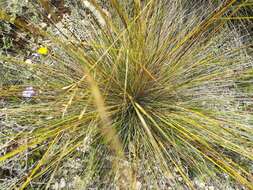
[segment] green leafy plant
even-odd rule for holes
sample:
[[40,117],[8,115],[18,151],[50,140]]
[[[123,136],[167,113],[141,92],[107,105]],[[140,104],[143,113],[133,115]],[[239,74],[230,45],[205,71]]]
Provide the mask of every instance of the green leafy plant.
[[[31,63],[12,56],[0,55],[5,67],[19,75],[23,83],[10,85],[1,88],[0,97],[9,104],[1,111],[5,116],[23,126],[23,130],[10,130],[1,135],[1,148],[6,150],[0,157],[0,163],[6,163],[14,159],[22,159],[27,153],[32,159],[27,175],[22,176],[9,188],[25,189],[33,180],[48,181],[44,188],[48,188],[58,168],[68,159],[79,155],[78,148],[86,146],[85,156],[88,161],[85,166],[85,176],[92,180],[96,176],[102,176],[122,189],[136,189],[138,183],[147,183],[146,175],[141,177],[141,168],[151,171],[150,178],[156,180],[157,189],[159,188],[157,176],[161,175],[171,183],[177,183],[179,187],[194,189],[192,177],[206,175],[208,179],[218,178],[218,174],[225,173],[245,187],[253,189],[250,167],[252,163],[253,137],[251,110],[245,108],[244,103],[252,104],[252,94],[238,89],[238,83],[247,83],[252,73],[252,60],[247,51],[251,45],[246,42],[241,43],[235,32],[228,27],[227,23],[247,1],[235,6],[236,0],[227,0],[217,7],[209,8],[201,6],[188,13],[180,1],[150,0],[130,0],[124,1],[110,0],[107,13],[95,0],[90,0],[88,5],[97,13],[89,22],[91,29],[87,30],[88,37],[82,41],[75,36],[79,34],[66,35],[60,31],[57,35],[51,30],[40,28],[31,22],[18,19],[12,20],[4,10],[0,10],[0,19],[11,22],[35,38],[41,37],[45,41],[43,54],[39,55],[41,63]],[[36,5],[39,11],[46,7],[49,11],[51,5],[42,0]],[[179,181],[173,172],[175,168],[183,180]],[[57,22],[51,20],[52,27],[57,27]],[[245,163],[239,162],[238,157],[243,158]],[[42,17],[45,13],[37,11]]]

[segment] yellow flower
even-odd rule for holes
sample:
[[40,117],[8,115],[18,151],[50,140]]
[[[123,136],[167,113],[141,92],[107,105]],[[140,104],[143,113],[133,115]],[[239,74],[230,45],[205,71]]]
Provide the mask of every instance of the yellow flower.
[[48,54],[48,50],[47,47],[40,47],[37,51],[37,53],[43,55],[47,55]]

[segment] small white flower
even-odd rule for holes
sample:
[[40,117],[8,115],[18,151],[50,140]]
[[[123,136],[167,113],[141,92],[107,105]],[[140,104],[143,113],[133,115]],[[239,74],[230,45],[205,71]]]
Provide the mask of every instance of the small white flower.
[[30,98],[34,96],[35,96],[36,93],[35,92],[33,88],[34,87],[26,87],[24,91],[22,93],[22,97],[26,98]]

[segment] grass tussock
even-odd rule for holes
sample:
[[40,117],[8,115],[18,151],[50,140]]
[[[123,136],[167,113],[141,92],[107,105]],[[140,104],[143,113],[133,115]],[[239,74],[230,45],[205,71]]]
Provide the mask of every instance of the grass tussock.
[[[0,99],[6,102],[5,106],[0,110],[5,122],[14,121],[22,128],[8,127],[1,131],[1,149],[0,162],[4,165],[15,160],[22,161],[26,156],[34,161],[26,166],[26,175],[22,174],[8,188],[26,189],[34,181],[48,182],[40,188],[49,188],[56,172],[67,159],[80,156],[79,148],[85,146],[87,150],[83,156],[89,161],[85,164],[84,179],[105,179],[121,189],[136,189],[137,184],[146,184],[150,177],[156,181],[156,187],[160,188],[157,176],[161,175],[171,183],[176,183],[180,188],[195,189],[192,178],[205,175],[204,181],[219,178],[219,174],[225,173],[237,182],[249,189],[253,189],[252,172],[251,164],[253,159],[252,100],[252,87],[250,82],[252,74],[252,40],[245,34],[243,41],[229,25],[234,16],[239,20],[237,12],[249,2],[236,3],[236,0],[228,0],[216,6],[207,7],[204,3],[194,7],[187,7],[182,1],[148,0],[129,0],[125,1],[109,0],[106,11],[96,0],[85,1],[84,6],[94,13],[88,23],[89,29],[84,27],[85,38],[80,39],[80,35],[63,24],[54,13],[53,4],[41,0],[36,3],[31,3],[39,18],[48,24],[47,28],[40,27],[37,21],[17,17],[13,19],[4,9],[0,9],[0,19],[13,24],[31,38],[40,39],[40,44],[31,41],[30,51],[37,51],[39,62],[22,60],[18,54],[10,55],[3,53],[0,56],[2,72]],[[148,176],[143,176],[140,168],[151,171]],[[173,172],[175,168],[183,180],[179,181]],[[74,5],[77,14],[80,9]],[[17,79],[22,82],[13,83]],[[82,185],[89,187],[89,183]],[[59,29],[59,24],[64,27]]]

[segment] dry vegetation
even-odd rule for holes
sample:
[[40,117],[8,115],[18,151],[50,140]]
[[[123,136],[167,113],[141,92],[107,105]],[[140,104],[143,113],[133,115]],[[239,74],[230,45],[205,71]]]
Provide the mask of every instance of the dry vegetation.
[[253,189],[253,125],[253,95],[252,76],[253,72],[252,37],[249,32],[253,20],[250,10],[253,2],[236,0],[187,2],[182,0],[154,0],[66,1],[61,0],[15,1],[2,1],[0,3],[0,30],[1,34],[0,69],[0,189],[186,189]]

